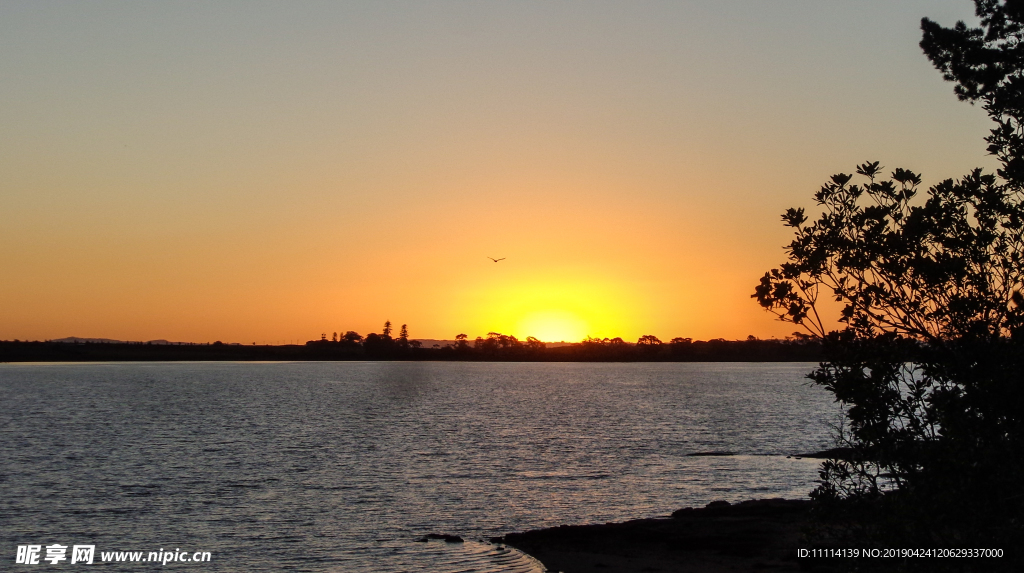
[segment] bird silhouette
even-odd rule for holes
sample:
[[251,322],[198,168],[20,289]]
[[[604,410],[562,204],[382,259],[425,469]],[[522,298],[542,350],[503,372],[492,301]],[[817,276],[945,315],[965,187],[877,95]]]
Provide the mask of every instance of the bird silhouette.
[[504,258],[495,259],[491,257],[488,256],[487,258],[488,258],[494,262],[496,262],[495,263],[506,259],[503,257]]

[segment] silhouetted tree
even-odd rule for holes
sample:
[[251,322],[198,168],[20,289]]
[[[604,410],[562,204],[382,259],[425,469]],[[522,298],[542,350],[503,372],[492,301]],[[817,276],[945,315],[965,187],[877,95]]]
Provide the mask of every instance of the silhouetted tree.
[[[824,214],[809,225],[801,210],[791,210],[783,217],[797,236],[788,248],[790,261],[764,275],[754,295],[765,309],[826,339],[826,361],[810,378],[833,393],[846,408],[848,431],[843,437],[856,456],[823,464],[822,484],[814,494],[819,499],[880,499],[887,489],[896,490],[886,503],[900,500],[899,521],[916,525],[905,529],[903,543],[925,542],[938,535],[988,542],[993,523],[1005,528],[1014,514],[1020,516],[1021,502],[1007,503],[1004,494],[1014,486],[1024,455],[1024,402],[1018,378],[1021,366],[1022,280],[1021,267],[1024,213],[1019,190],[977,171],[958,181],[946,181],[929,189],[924,205],[911,204],[921,178],[898,168],[887,181],[880,178],[877,162],[857,167],[868,183],[857,186],[848,175],[838,174],[816,195]],[[816,304],[824,292],[844,303],[840,318],[845,327],[841,332],[829,332]],[[942,524],[925,509],[942,505],[945,516],[955,516]],[[894,543],[892,530],[877,535]]]
[[392,330],[392,326],[390,321],[386,320],[383,328],[382,335],[386,337],[390,338]]
[[396,350],[396,345],[394,340],[388,335],[373,333],[369,333],[363,341],[363,348],[368,356],[375,359],[384,359],[393,357]]
[[540,351],[545,349],[546,347],[545,343],[536,338],[532,336],[527,336],[525,345],[528,349],[532,351]]
[[692,356],[692,339],[690,338],[675,337],[670,340],[669,345],[669,351],[671,356],[676,359],[682,359]]
[[627,343],[620,337],[610,338],[598,338],[588,336],[580,344],[580,355],[586,359],[595,360],[632,360],[636,359],[636,354],[634,346]]
[[407,348],[409,344],[408,337],[408,332],[407,325],[403,324],[400,329],[398,341],[400,347]]
[[[926,190],[923,201],[917,199],[922,179],[917,173],[897,168],[886,178],[878,161],[858,165],[859,183],[849,174],[835,174],[814,197],[822,213],[811,223],[802,208],[787,210],[782,219],[796,234],[787,248],[789,261],[765,274],[753,295],[765,309],[825,340],[826,361],[809,376],[832,393],[845,408],[846,422],[839,435],[850,455],[822,464],[821,483],[812,496],[837,507],[872,507],[861,534],[881,544],[1024,547],[1024,497],[1019,495],[1019,477],[1024,469],[1024,329],[1024,273],[1024,172],[1021,117],[1024,112],[1024,45],[1022,41],[1022,2],[975,1],[984,29],[970,29],[961,22],[949,30],[924,19],[922,47],[964,100],[980,101],[998,125],[987,139],[990,150],[1002,163],[997,176],[975,170],[957,181],[946,180]],[[820,296],[843,303],[839,319],[844,329],[831,332],[819,311]],[[1019,566],[1019,553],[999,564]],[[910,562],[910,566],[935,567],[935,563]]]
[[348,343],[353,344],[357,344],[362,341],[363,337],[355,331],[347,331],[342,337],[342,341]]
[[662,341],[653,335],[643,335],[637,340],[637,345],[643,347],[656,347],[662,345]]
[[976,14],[981,20],[982,28],[972,28],[960,21],[950,28],[945,28],[927,18],[922,19],[923,36],[920,46],[945,79],[955,83],[954,90],[959,99],[973,103],[979,102],[997,124],[986,139],[989,144],[988,151],[999,159],[1001,166],[997,173],[1009,184],[1019,189],[1024,183],[1024,89],[1022,89],[1024,64],[1024,4],[1019,1],[975,0]]
[[474,348],[479,351],[489,354],[502,354],[507,356],[513,354],[515,350],[521,348],[521,344],[516,337],[494,332],[489,332],[486,339],[478,337],[474,344]]

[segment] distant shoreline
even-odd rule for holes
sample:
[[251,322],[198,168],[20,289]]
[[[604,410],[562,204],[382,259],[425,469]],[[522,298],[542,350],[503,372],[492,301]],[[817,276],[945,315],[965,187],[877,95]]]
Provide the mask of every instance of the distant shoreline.
[[475,348],[469,345],[426,348],[393,344],[386,346],[369,346],[326,341],[312,341],[302,345],[248,345],[215,343],[207,344],[93,342],[23,341],[0,341],[0,362],[122,362],[215,361],[455,361],[482,362],[820,362],[822,358],[821,346],[817,341],[765,340],[726,341],[720,339],[653,346],[624,343],[608,344],[587,342],[549,347],[491,347]]

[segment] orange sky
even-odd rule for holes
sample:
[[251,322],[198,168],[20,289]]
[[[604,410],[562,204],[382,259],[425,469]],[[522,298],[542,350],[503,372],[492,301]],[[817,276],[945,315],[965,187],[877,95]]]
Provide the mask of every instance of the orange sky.
[[785,336],[795,328],[775,322],[748,297],[761,274],[781,261],[788,235],[778,216],[787,206],[811,206],[810,196],[829,175],[870,159],[919,171],[931,183],[994,163],[984,155],[985,113],[958,101],[916,47],[922,15],[947,24],[972,15],[968,0],[848,3],[750,2],[620,3],[616,2],[234,3],[3,3],[0,11],[0,227],[0,339],[47,339],[67,336],[274,343],[308,340],[337,330],[378,331],[386,318],[420,338],[474,337],[492,331],[545,339],[652,335],[701,339]]

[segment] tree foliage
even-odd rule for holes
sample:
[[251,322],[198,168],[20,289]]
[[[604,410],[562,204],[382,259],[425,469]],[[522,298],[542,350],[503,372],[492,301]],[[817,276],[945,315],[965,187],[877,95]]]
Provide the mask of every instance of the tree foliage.
[[955,83],[954,90],[960,100],[981,104],[996,124],[987,140],[989,144],[988,151],[1001,161],[999,175],[1014,185],[1020,186],[1024,181],[1024,132],[1021,127],[1024,116],[1024,26],[1024,3],[1017,0],[975,0],[976,12],[983,27],[973,29],[960,21],[950,28],[946,28],[926,18],[922,20],[923,37],[920,45],[933,64],[942,72],[944,79]]
[[787,210],[781,219],[796,232],[787,249],[790,260],[765,274],[753,295],[762,306],[784,320],[798,324],[817,336],[826,336],[827,326],[817,309],[820,298],[826,296],[844,304],[839,320],[861,337],[889,333],[933,342],[968,336],[987,338],[1007,336],[1021,325],[1022,251],[1024,247],[1024,210],[1021,190],[977,169],[959,181],[947,180],[928,189],[923,205],[914,203],[922,177],[905,169],[896,169],[886,180],[877,161],[857,166],[857,173],[867,180],[858,185],[850,174],[835,174],[814,197],[822,212],[817,220],[809,224],[803,208]]
[[650,347],[656,347],[662,345],[662,341],[653,335],[642,335],[638,340],[636,344],[639,346]]
[[[995,542],[1024,546],[1024,504],[1017,482],[1024,467],[1024,358],[1024,260],[1024,90],[1023,3],[975,0],[983,28],[970,28],[961,22],[947,29],[924,18],[922,48],[963,100],[981,102],[996,124],[986,141],[1002,166],[994,175],[975,170],[960,179],[943,181],[922,192],[922,176],[899,167],[886,175],[877,161],[858,165],[855,174],[834,174],[813,197],[821,212],[812,222],[803,208],[788,209],[781,218],[794,232],[787,261],[764,275],[752,296],[767,310],[825,340],[826,360],[809,377],[834,394],[845,410],[845,420],[838,433],[849,455],[823,463],[820,484],[812,496],[835,507],[872,507],[872,517],[859,534],[883,543],[981,546]],[[842,304],[839,330],[831,331],[820,304],[828,297]]]

